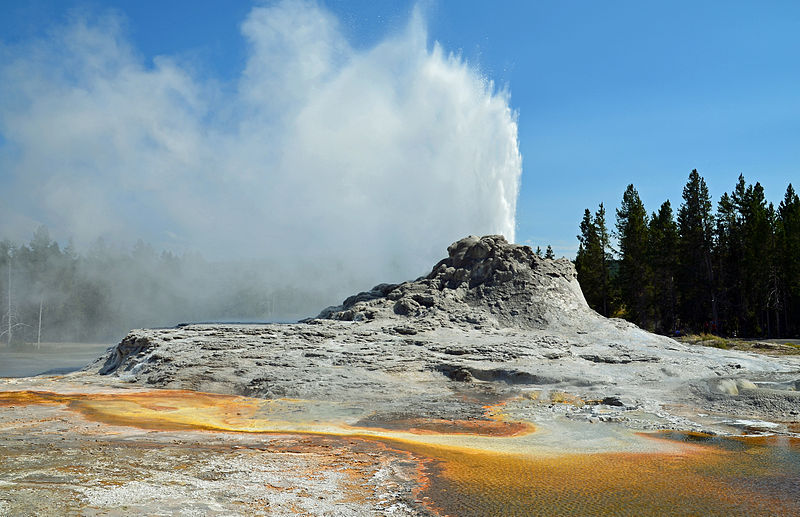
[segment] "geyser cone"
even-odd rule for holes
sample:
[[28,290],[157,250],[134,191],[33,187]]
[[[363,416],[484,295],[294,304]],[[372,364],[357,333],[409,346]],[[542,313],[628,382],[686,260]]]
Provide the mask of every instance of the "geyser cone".
[[325,309],[318,317],[341,320],[360,320],[401,316],[445,326],[463,322],[494,327],[514,327],[530,329],[542,329],[557,325],[581,325],[598,316],[587,305],[579,286],[574,266],[566,259],[551,260],[538,257],[530,247],[508,243],[503,236],[492,235],[483,237],[469,236],[448,246],[448,257],[436,264],[428,275],[411,282],[399,284],[380,284],[370,291],[351,296],[342,305]]

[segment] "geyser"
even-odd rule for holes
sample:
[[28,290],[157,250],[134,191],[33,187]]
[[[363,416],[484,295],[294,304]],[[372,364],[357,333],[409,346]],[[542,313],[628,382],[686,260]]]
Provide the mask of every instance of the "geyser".
[[516,121],[508,96],[472,66],[429,40],[420,14],[412,14],[406,28],[365,49],[351,46],[333,14],[312,2],[288,1],[253,8],[240,28],[248,46],[246,63],[237,78],[206,77],[178,58],[158,55],[150,62],[140,55],[113,15],[75,18],[46,39],[6,45],[0,58],[0,184],[7,201],[0,206],[0,237],[25,239],[38,224],[46,224],[58,239],[74,238],[77,245],[86,245],[99,237],[119,242],[141,237],[158,248],[199,251],[211,258],[271,258],[274,265],[262,274],[290,285],[312,276],[320,292],[345,294],[383,280],[398,280],[422,273],[443,247],[462,235],[498,233],[513,241],[517,193],[521,170]]

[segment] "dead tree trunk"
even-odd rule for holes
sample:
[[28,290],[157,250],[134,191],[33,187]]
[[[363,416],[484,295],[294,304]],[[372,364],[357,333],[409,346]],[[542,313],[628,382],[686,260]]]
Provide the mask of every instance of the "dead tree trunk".
[[7,322],[7,343],[10,347],[11,342],[12,332],[12,301],[11,278],[11,258],[9,255],[8,268],[8,278],[7,291],[8,299]]
[[43,299],[43,295],[40,299],[39,314],[38,322],[37,345],[37,350],[40,349],[41,338],[42,320]]

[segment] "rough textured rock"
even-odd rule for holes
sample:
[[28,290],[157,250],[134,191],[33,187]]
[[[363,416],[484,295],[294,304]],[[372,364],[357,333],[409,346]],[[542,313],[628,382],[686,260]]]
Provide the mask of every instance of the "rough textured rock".
[[[116,371],[126,359],[142,355],[151,349],[155,345],[145,336],[141,336],[134,334],[130,334],[123,339],[120,343],[109,352],[102,367],[98,372],[102,376]],[[127,364],[130,369],[135,365]]]
[[440,327],[468,324],[499,328],[542,329],[560,326],[585,327],[587,319],[594,319],[598,315],[588,307],[579,286],[573,265],[566,259],[551,260],[540,258],[527,246],[509,244],[503,236],[494,235],[481,237],[469,236],[448,246],[448,257],[436,264],[430,274],[414,281],[400,284],[381,284],[368,291],[347,298],[342,305],[326,308],[317,318],[355,321],[389,317],[391,313],[421,321]]
[[438,263],[427,276],[400,284],[382,284],[323,311],[318,317],[295,324],[253,325],[187,325],[169,329],[137,329],[86,370],[85,375],[99,374],[107,381],[263,397],[332,401],[351,412],[340,417],[400,418],[421,417],[458,419],[481,418],[488,403],[512,399],[505,407],[510,417],[535,422],[558,416],[593,422],[617,422],[634,429],[664,428],[726,432],[730,416],[771,419],[789,423],[800,418],[800,399],[793,389],[800,381],[800,362],[795,358],[775,358],[734,351],[686,345],[644,331],[625,321],[601,317],[586,305],[570,261],[540,259],[527,247],[510,244],[498,236],[464,238],[448,247],[448,257]]

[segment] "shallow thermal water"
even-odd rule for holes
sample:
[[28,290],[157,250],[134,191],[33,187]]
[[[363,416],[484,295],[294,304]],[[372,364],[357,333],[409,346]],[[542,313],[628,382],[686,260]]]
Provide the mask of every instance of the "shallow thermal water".
[[198,429],[254,433],[291,432],[335,436],[348,436],[377,441],[415,456],[425,467],[420,470],[421,498],[429,509],[443,515],[463,516],[510,515],[578,515],[595,514],[626,515],[800,515],[800,440],[782,437],[718,438],[682,433],[666,433],[630,436],[636,446],[610,452],[563,453],[549,443],[547,449],[537,446],[537,433],[533,427],[512,423],[507,426],[495,415],[481,424],[413,419],[369,428],[346,424],[359,419],[359,408],[325,402],[293,400],[266,400],[179,391],[123,392],[91,394],[61,394],[42,392],[0,392],[0,406],[35,404],[62,404],[93,421],[159,430]]
[[46,373],[50,374],[63,373],[79,370],[93,361],[111,345],[105,344],[71,343],[43,343],[39,346],[32,344],[14,346],[0,345],[0,377],[28,377]]
[[[418,455],[435,459],[429,470],[430,485],[426,491],[432,505],[442,514],[463,516],[518,515],[800,515],[800,443],[777,439],[747,440],[717,439],[699,446],[688,446],[682,453],[618,453],[571,454],[554,457],[537,457],[509,454],[484,453],[414,444],[404,448]],[[686,434],[673,434],[665,439],[685,440]]]

